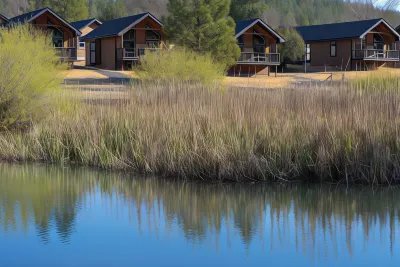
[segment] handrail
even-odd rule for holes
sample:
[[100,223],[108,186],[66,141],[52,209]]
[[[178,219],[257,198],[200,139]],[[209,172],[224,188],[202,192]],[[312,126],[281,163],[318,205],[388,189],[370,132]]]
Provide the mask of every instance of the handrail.
[[238,63],[265,63],[276,64],[280,64],[280,53],[268,53],[250,52],[242,52],[238,60]]
[[352,50],[353,56],[353,58],[372,59],[400,59],[400,51],[396,50],[373,49],[372,49],[354,49]]

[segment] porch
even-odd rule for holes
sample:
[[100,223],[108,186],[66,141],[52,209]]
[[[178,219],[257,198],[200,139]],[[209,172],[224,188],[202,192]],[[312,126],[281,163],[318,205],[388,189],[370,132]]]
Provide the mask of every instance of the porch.
[[163,49],[159,43],[133,43],[132,46],[134,48],[117,48],[116,50],[117,60],[123,60],[134,61],[138,60],[146,54],[146,53],[159,51],[163,50]]
[[55,47],[56,52],[62,61],[66,62],[77,61],[77,48],[73,47]]
[[356,60],[362,60],[381,61],[399,61],[400,57],[400,51],[398,50],[394,50],[374,49],[356,49],[352,50],[352,58]]
[[280,54],[278,53],[270,53],[250,52],[242,52],[237,62],[239,64],[252,64],[258,65],[256,64],[263,65],[280,65]]

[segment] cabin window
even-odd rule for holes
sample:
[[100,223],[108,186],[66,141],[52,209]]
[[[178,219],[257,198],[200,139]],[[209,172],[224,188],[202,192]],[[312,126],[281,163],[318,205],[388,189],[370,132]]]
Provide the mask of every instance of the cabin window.
[[255,31],[254,30],[253,39],[253,46],[254,52],[263,53],[265,53],[266,49],[266,42],[264,37],[260,35]]
[[337,53],[337,46],[336,41],[331,41],[330,46],[330,56],[332,57],[336,57]]
[[384,44],[385,44],[383,36],[377,33],[374,33],[373,38],[373,43],[374,49],[379,50],[384,50]]
[[54,47],[64,47],[64,33],[61,29],[57,28],[50,27],[52,28],[48,28],[48,32],[52,35],[52,40]]
[[136,31],[132,29],[133,30],[130,30],[126,33],[123,36],[123,47],[127,49],[135,49],[136,33]]
[[244,36],[242,35],[240,35],[237,39],[238,46],[240,47],[241,51],[243,51],[244,43]]
[[152,30],[146,30],[146,41],[159,41],[161,39],[159,33],[156,32]]
[[79,48],[81,49],[85,49],[85,42],[79,42]]
[[306,44],[306,61],[309,62],[311,61],[311,46],[310,44]]

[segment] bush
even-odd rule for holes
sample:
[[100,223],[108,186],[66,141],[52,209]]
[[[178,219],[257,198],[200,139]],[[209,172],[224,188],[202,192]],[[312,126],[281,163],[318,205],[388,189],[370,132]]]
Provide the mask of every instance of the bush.
[[210,55],[201,55],[192,51],[179,48],[174,48],[174,49],[167,51],[152,52],[145,55],[141,61],[141,65],[135,69],[140,79],[147,81],[168,83],[173,82],[188,82],[204,84],[211,84],[221,80],[225,71],[225,65],[214,62],[214,61]]
[[302,38],[296,30],[291,28],[280,29],[279,33],[285,38],[286,42],[282,44],[280,50],[282,57],[282,62],[285,64],[289,62],[297,61],[298,60],[303,60],[304,62],[305,48],[305,44]]
[[46,107],[48,106],[50,93],[59,89],[60,83],[60,79],[59,72],[64,66],[57,55],[50,38],[42,31],[35,29],[30,25],[15,25],[7,28],[2,26],[0,29],[0,126],[1,130],[25,127],[33,121],[42,118]]

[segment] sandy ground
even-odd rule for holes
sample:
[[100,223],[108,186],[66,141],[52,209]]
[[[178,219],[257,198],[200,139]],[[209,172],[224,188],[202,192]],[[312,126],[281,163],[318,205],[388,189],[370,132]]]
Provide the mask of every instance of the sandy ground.
[[[343,79],[348,80],[366,77],[372,75],[386,75],[388,74],[400,76],[400,69],[386,68],[382,68],[374,71],[366,71],[358,72],[354,71],[350,72],[330,72],[298,73],[278,73],[277,78],[273,75],[269,76],[264,75],[260,75],[253,77],[224,77],[224,84],[228,86],[234,86],[252,88],[279,88],[286,87],[292,84],[309,81],[320,82],[327,80],[339,81]],[[94,69],[73,69],[62,74],[65,79],[116,79],[120,78],[124,79],[135,78],[137,77],[133,71],[113,71]]]

